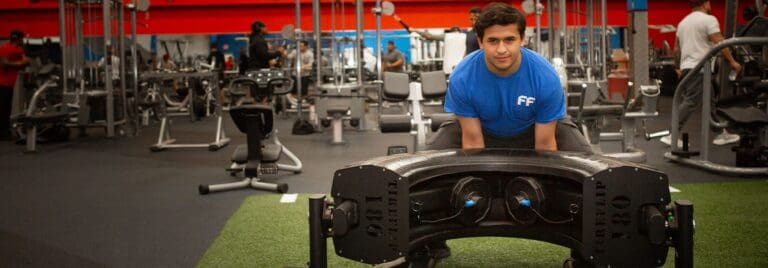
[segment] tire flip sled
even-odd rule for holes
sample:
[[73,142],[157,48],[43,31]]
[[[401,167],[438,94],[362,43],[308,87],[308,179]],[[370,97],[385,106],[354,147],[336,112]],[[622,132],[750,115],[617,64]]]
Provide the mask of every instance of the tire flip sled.
[[488,149],[483,150],[444,150],[385,156],[352,164],[333,173],[332,200],[322,195],[314,195],[309,198],[310,267],[327,267],[326,238],[332,238],[337,256],[364,263],[408,266],[424,262],[426,245],[448,239],[485,236],[514,237],[542,241],[570,248],[572,258],[565,261],[564,267],[659,267],[665,264],[670,246],[675,249],[675,267],[693,267],[693,204],[684,200],[671,202],[667,175],[654,169],[610,157],[561,152],[541,152],[507,149]]

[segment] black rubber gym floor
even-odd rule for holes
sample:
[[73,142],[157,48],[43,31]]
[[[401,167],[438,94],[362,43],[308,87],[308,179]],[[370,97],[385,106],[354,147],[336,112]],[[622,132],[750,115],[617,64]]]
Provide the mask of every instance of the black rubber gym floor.
[[[0,267],[101,267],[189,267],[195,265],[246,196],[265,193],[253,190],[240,190],[201,196],[197,192],[197,185],[233,181],[224,170],[229,164],[229,157],[237,145],[245,142],[245,136],[236,130],[226,115],[227,134],[233,139],[229,146],[214,153],[203,149],[180,149],[151,153],[148,148],[156,140],[158,127],[156,122],[142,129],[139,136],[106,139],[101,130],[91,130],[88,137],[76,138],[67,143],[39,145],[41,152],[36,154],[22,154],[23,146],[5,142],[0,143],[0,253]],[[388,145],[412,145],[412,138],[407,134],[382,134],[375,130],[365,131],[346,130],[344,134],[347,144],[339,146],[330,145],[330,132],[301,136],[289,135],[294,118],[278,120],[279,138],[303,161],[304,173],[294,175],[286,172],[266,180],[278,179],[289,184],[291,193],[325,193],[330,191],[333,171],[353,162],[385,154]],[[640,140],[638,145],[648,152],[648,164],[668,174],[672,183],[762,180],[767,178],[741,178],[727,177],[677,165],[663,159],[663,153],[668,147],[657,141]],[[210,119],[193,123],[185,118],[174,118],[173,133],[179,142],[210,142],[213,138],[215,121]],[[670,99],[663,98],[659,105],[663,116],[646,124],[650,132],[668,128]],[[713,146],[712,154],[717,162],[733,162],[729,146]],[[699,116],[689,122],[690,133],[698,133]],[[618,144],[606,144],[607,151],[617,150]],[[375,115],[369,113],[369,126],[374,127]],[[254,232],[270,232],[259,228],[254,226]]]

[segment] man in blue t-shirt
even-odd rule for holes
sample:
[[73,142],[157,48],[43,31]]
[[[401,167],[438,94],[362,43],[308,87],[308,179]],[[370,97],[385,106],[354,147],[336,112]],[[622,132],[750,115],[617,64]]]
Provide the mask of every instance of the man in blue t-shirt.
[[[525,29],[525,17],[520,11],[506,4],[492,3],[483,10],[474,26],[480,49],[466,56],[453,71],[445,100],[445,111],[455,114],[458,122],[447,122],[433,135],[429,149],[463,148],[513,148],[549,151],[574,151],[592,153],[591,147],[572,122],[566,117],[565,96],[558,76],[547,60],[534,52],[522,47]],[[424,249],[418,249],[416,254],[424,254],[432,262],[450,256],[450,251],[444,241],[429,243]]]
[[458,124],[452,123],[445,124],[434,137],[430,149],[461,148],[484,148],[496,147],[530,149],[553,151],[561,150],[570,151],[591,152],[591,148],[572,122],[566,118],[565,103],[565,95],[556,72],[546,59],[534,52],[522,47],[525,29],[525,17],[520,11],[506,4],[490,4],[479,16],[474,28],[481,49],[466,56],[449,77],[450,83],[445,100],[445,111],[456,114]]

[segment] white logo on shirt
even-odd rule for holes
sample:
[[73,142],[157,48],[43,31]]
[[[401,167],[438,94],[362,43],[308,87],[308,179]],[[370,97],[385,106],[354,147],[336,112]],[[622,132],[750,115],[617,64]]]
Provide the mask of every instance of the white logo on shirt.
[[535,102],[535,98],[521,95],[521,96],[518,97],[517,102],[518,107],[524,103],[525,103],[526,108]]

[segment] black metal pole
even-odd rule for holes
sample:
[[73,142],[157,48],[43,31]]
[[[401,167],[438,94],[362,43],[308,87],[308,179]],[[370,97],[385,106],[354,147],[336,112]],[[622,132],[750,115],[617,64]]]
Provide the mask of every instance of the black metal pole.
[[319,194],[309,196],[309,225],[310,247],[310,259],[309,268],[323,268],[327,267],[327,251],[326,238],[323,223],[323,215],[325,207],[325,195]]
[[675,268],[693,268],[693,254],[694,244],[693,237],[694,233],[693,210],[693,203],[687,200],[677,200],[675,203],[677,225],[677,233],[675,249],[676,250],[675,259]]

